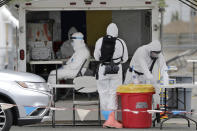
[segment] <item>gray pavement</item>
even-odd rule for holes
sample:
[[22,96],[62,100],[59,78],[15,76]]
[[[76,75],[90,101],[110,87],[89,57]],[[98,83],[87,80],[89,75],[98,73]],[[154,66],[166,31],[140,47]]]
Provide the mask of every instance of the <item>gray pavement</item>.
[[[115,130],[113,129],[106,129],[99,126],[78,126],[74,127],[70,126],[59,126],[55,128],[49,127],[12,127],[11,131],[63,131],[67,130],[72,131],[93,131],[110,130]],[[169,131],[186,131],[184,130],[190,131],[194,131],[195,129],[195,125],[191,125],[190,129],[186,124],[171,124],[167,123],[166,125],[165,123],[162,130]],[[120,130],[127,131],[132,131],[130,130],[136,131],[134,130],[139,131],[143,131],[150,130],[148,131],[152,130],[157,131],[155,130],[161,131],[159,127],[159,125],[156,125],[158,126],[153,128],[139,129],[132,129],[126,128],[120,129],[116,129],[116,131]]]
[[[67,130],[72,131],[79,131],[77,130],[84,131],[92,131],[107,130],[107,129],[105,129],[100,126],[74,126],[76,127],[70,126],[56,126],[56,128],[53,128],[49,125],[39,125],[37,126],[33,125],[35,126],[31,126],[17,127],[13,126],[10,131],[63,131]],[[177,119],[172,119],[164,123],[163,130],[172,131],[182,131],[189,130],[187,131],[193,130],[197,129],[196,128],[195,124],[191,122],[191,128],[187,127],[187,121],[183,119],[179,119],[175,118]],[[70,110],[66,110],[68,111],[56,111],[56,118],[58,124],[61,121],[71,121],[72,119],[72,111]],[[197,90],[194,90],[192,93],[192,102],[191,100],[192,106],[192,110],[193,108],[196,112],[197,110]],[[72,101],[58,101],[56,104],[57,107],[72,107]],[[121,129],[115,129],[118,130],[123,130],[127,131],[134,130],[140,131],[151,130],[160,130],[159,125],[158,123],[153,129],[153,127],[144,129],[125,129],[127,128]],[[86,119],[87,120],[97,120],[97,112],[95,111],[93,111],[89,113]],[[195,114],[191,117],[196,120],[197,120],[197,114]],[[91,106],[93,107],[87,107],[90,108],[98,108],[95,106]],[[78,114],[77,116],[77,120],[79,120]],[[109,129],[108,130],[112,130],[113,129]],[[103,117],[102,118],[103,120]]]

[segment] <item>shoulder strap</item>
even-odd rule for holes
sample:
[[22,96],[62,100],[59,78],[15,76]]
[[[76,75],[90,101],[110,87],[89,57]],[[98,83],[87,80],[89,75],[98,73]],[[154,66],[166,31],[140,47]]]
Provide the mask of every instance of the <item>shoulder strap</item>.
[[157,57],[155,60],[154,58],[150,67],[149,71],[152,73],[153,68],[155,63],[157,59]]
[[118,38],[116,40],[120,41],[121,44],[123,49],[123,52],[121,57],[113,59],[114,60],[121,59],[122,62],[123,60],[124,50],[124,46],[122,41]]

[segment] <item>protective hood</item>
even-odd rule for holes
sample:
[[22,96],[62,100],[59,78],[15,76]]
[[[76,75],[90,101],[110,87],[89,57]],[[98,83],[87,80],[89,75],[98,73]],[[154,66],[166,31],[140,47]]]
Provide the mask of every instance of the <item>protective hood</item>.
[[68,32],[68,39],[70,39],[70,37],[72,34],[77,32],[77,29],[75,27],[71,27]]
[[161,51],[161,45],[159,41],[157,40],[155,40],[150,43],[151,44],[146,45],[146,49],[149,51]]
[[72,40],[73,40],[71,44],[73,47],[73,48],[75,51],[83,47],[85,47],[85,44],[83,39],[84,37],[82,33],[81,32],[77,32],[75,33],[71,36]]
[[106,31],[107,35],[109,35],[113,37],[118,37],[118,29],[116,24],[114,23],[110,23],[112,24],[109,24],[107,28],[107,33]]

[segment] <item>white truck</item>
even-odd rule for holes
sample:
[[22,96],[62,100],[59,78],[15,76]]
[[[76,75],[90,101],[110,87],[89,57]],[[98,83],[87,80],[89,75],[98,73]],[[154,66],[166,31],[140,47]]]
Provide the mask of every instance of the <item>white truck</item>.
[[105,34],[107,25],[112,22],[116,23],[119,29],[119,37],[126,41],[130,59],[137,47],[141,45],[146,44],[155,39],[159,39],[159,13],[158,0],[32,0],[32,1],[16,3],[15,5],[18,9],[19,13],[19,35],[18,70],[21,71],[27,71],[27,56],[28,52],[27,47],[28,43],[27,24],[34,22],[40,22],[53,19],[52,33],[51,34],[52,39],[50,39],[53,43],[59,41],[63,41],[66,39],[68,28],[75,26],[78,30],[84,34],[86,42],[92,53],[94,50],[94,46],[97,39]]

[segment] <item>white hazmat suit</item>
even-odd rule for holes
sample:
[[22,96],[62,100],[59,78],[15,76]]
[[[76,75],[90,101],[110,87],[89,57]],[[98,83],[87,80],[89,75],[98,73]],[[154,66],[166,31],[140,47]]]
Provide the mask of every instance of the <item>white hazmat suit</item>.
[[[71,58],[67,61],[66,65],[63,66],[57,70],[57,78],[58,80],[72,78],[76,77],[76,76],[85,60],[87,60],[86,64],[82,70],[82,72],[83,74],[86,70],[85,66],[87,66],[89,61],[90,55],[90,53],[84,42],[83,38],[83,34],[79,32],[77,32],[73,34],[71,38],[73,41],[71,43],[72,47],[73,45],[74,53]],[[56,83],[56,70],[52,70],[48,78],[48,82],[51,83]]]
[[61,56],[63,59],[71,57],[74,52],[73,48],[71,44],[72,40],[70,38],[72,34],[77,32],[77,29],[75,27],[71,27],[68,32],[68,40],[65,41],[62,45],[60,49],[61,53]]
[[[117,65],[119,66],[119,69],[118,74],[108,74],[104,75],[106,65],[102,65],[102,62],[99,66],[98,76],[97,85],[98,90],[100,98],[101,108],[103,110],[110,110],[114,111],[117,109],[116,90],[118,86],[122,85],[122,66],[121,64]],[[120,40],[116,40],[115,48],[114,53],[112,59],[119,58],[122,56],[122,60],[120,59],[114,60],[113,59],[114,63],[119,63],[117,62],[124,63],[128,60],[128,53],[127,48],[125,43],[122,39],[118,38]],[[97,40],[94,53],[94,56],[97,61],[99,61],[101,56],[101,48],[103,40],[103,37]],[[114,37],[118,37],[118,29],[116,25],[117,24],[112,23],[108,25],[107,30],[107,35]],[[112,118],[114,122],[114,112],[108,117],[111,118]],[[121,126],[116,126],[117,128],[121,128]],[[124,54],[123,51],[123,47],[124,49]],[[102,126],[105,126],[105,122],[104,125]],[[122,41],[122,45],[121,43]]]
[[[155,87],[156,94],[154,96],[153,94],[154,106],[156,109],[156,105],[160,103],[160,99],[159,92],[160,94],[160,90],[156,85],[158,79],[159,81],[159,71],[162,79],[163,78],[164,83],[167,84],[168,84],[168,79],[167,68],[165,60],[163,54],[159,52],[161,52],[161,45],[159,41],[157,40],[155,40],[150,43],[151,44],[144,45],[138,48],[134,54],[132,59],[130,63],[130,68],[132,68],[132,71],[128,69],[127,72],[125,80],[125,84],[133,83],[136,84],[140,83],[143,84],[153,84]],[[157,59],[153,67],[152,73],[151,74],[150,68],[153,62],[152,56],[151,52],[158,52],[158,54],[156,56]],[[138,74],[141,73],[143,74]]]

